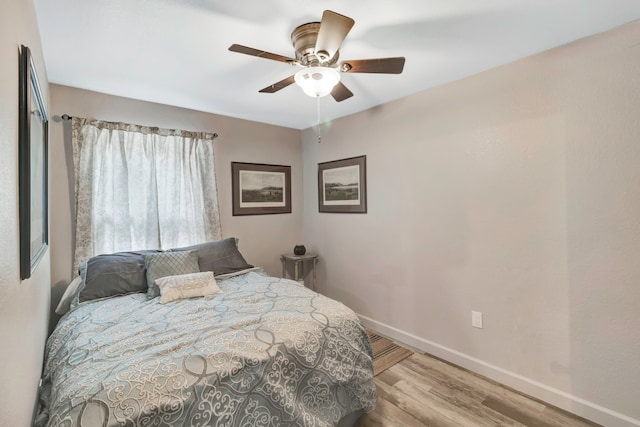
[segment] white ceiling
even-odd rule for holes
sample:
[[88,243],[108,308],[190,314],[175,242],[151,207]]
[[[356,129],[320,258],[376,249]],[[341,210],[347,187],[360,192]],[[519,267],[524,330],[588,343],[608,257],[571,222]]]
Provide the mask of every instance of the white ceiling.
[[320,20],[323,10],[328,9],[353,18],[356,23],[340,49],[341,60],[401,56],[407,57],[402,75],[342,74],[342,81],[355,95],[339,104],[329,96],[321,99],[321,121],[325,122],[500,65],[640,18],[640,0],[362,0],[71,0],[35,0],[49,82],[122,96],[301,129],[316,124],[316,100],[305,95],[299,87],[292,85],[274,94],[261,94],[259,90],[294,73],[297,69],[280,62],[229,52],[227,47],[236,43],[291,57],[295,55],[290,40],[291,31],[300,24]]

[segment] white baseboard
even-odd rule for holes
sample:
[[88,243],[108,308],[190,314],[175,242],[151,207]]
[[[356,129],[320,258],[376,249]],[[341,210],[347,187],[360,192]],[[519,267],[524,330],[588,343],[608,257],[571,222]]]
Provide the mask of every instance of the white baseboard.
[[406,345],[425,352],[486,377],[526,394],[577,415],[607,427],[621,427],[640,426],[640,420],[630,417],[533,380],[490,364],[465,354],[419,337],[359,314],[364,326]]

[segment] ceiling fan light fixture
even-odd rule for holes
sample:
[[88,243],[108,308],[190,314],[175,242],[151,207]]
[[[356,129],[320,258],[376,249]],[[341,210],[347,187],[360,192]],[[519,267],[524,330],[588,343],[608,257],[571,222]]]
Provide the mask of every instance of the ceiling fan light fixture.
[[340,76],[339,72],[332,68],[328,67],[307,67],[297,72],[294,77],[296,84],[301,87],[306,94],[312,97],[323,97],[331,93],[332,90],[340,80]]

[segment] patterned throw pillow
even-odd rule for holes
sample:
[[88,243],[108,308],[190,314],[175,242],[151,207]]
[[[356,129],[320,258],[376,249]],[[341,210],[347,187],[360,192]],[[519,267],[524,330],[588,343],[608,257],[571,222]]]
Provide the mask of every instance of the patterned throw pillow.
[[164,277],[157,279],[155,283],[159,287],[161,296],[159,301],[162,304],[180,299],[198,297],[215,294],[221,291],[215,280],[213,272],[200,272],[189,274],[179,275]]
[[186,251],[184,252],[167,252],[150,254],[144,255],[146,267],[146,276],[149,289],[147,293],[149,298],[154,298],[161,294],[155,282],[156,280],[163,277],[187,274],[200,272],[198,261],[198,255],[196,251]]
[[253,265],[248,264],[238,249],[237,238],[230,237],[225,239],[203,243],[187,247],[170,249],[169,252],[196,250],[198,255],[200,271],[213,271],[215,276],[231,273],[251,268],[253,268]]

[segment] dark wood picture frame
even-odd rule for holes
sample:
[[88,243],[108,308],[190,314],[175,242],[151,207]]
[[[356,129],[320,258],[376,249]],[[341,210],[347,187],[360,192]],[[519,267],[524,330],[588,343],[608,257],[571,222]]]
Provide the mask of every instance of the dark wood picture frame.
[[291,213],[291,166],[276,165],[253,163],[231,162],[232,174],[233,216]]
[[366,156],[360,156],[327,162],[318,163],[318,198],[319,212],[330,213],[367,213],[366,163]]
[[27,46],[22,45],[20,50],[19,69],[19,142],[18,152],[19,172],[19,218],[20,240],[20,276],[22,280],[29,278],[32,274],[48,248],[48,120],[45,106],[30,50]]

